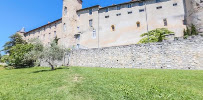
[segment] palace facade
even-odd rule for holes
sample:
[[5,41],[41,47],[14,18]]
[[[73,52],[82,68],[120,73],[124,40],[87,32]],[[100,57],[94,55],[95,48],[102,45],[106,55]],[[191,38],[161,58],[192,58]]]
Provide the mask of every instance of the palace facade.
[[63,0],[63,13],[62,18],[32,30],[26,32],[22,29],[20,32],[23,36],[26,41],[36,38],[40,39],[44,44],[49,44],[56,36],[60,39],[59,44],[66,47],[75,48],[80,48],[84,49],[106,47],[123,45],[136,44],[141,39],[140,35],[154,29],[159,28],[168,28],[169,30],[174,32],[174,37],[183,37],[183,31],[187,26],[192,24],[196,25],[199,31],[203,33],[203,27],[202,29],[203,21],[202,23],[203,15],[203,9],[202,11],[203,0],[134,0],[120,4],[114,4],[110,6],[104,7],[97,5],[90,7],[82,9],[82,0]]

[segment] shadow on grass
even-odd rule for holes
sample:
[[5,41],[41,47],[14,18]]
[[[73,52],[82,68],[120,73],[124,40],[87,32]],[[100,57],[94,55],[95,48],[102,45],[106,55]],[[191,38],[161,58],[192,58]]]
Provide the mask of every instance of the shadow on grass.
[[69,69],[69,67],[61,67],[57,68],[53,69],[55,70],[48,69],[50,70],[41,70],[32,72],[32,73],[36,73],[47,72],[59,70],[64,69]]

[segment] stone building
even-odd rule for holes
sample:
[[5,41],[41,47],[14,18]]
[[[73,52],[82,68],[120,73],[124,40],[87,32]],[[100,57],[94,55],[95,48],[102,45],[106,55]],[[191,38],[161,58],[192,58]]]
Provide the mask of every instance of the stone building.
[[187,24],[194,24],[198,26],[199,31],[202,31],[202,20],[203,15],[202,10],[202,6],[198,6],[194,5],[193,1],[198,2],[199,5],[203,5],[203,0],[141,0],[133,0],[120,4],[103,7],[97,5],[90,7],[82,9],[82,0],[63,0],[63,13],[62,18],[50,23],[27,32],[22,32],[24,39],[28,41],[33,38],[38,38],[45,44],[49,44],[56,36],[60,39],[59,44],[65,47],[84,48],[82,49],[93,48],[108,47],[122,45],[136,44],[141,38],[140,36],[141,34],[157,28],[167,28],[175,33],[175,37],[183,37],[183,31],[186,27]]

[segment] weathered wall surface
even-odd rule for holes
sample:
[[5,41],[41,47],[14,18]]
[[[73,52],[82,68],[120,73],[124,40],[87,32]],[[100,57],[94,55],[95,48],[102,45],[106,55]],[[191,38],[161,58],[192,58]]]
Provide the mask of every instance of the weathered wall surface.
[[199,32],[202,34],[203,34],[203,4],[202,0],[185,0],[186,2],[186,8],[187,6],[186,10],[187,18],[188,25],[194,24]]
[[26,33],[25,33],[23,38],[27,41],[28,41],[34,38],[37,38],[45,45],[49,44],[52,40],[55,40],[53,39],[57,36],[58,38],[62,38],[63,34],[62,33],[62,20],[60,19],[58,20],[57,20],[53,22],[47,24],[36,29],[30,31]]
[[[203,69],[203,37],[197,36],[199,37],[194,37],[190,39],[184,40],[168,41],[160,43],[150,44],[135,45],[121,46],[105,48],[98,49],[80,50],[74,51],[70,54],[69,63],[70,66],[75,66],[96,67],[117,68],[136,68],[157,69],[162,69],[160,68],[167,69]],[[67,59],[66,63],[67,65],[68,61]]]

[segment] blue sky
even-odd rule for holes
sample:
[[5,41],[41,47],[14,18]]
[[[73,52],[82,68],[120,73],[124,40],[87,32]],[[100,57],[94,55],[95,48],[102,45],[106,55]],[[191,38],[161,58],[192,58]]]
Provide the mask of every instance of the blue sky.
[[[17,31],[19,30],[23,27],[25,27],[26,31],[33,29],[48,23],[49,20],[51,22],[60,18],[61,18],[62,12],[62,0],[1,0],[0,3],[0,50],[4,49],[1,47],[3,46],[5,42],[9,41],[9,39],[8,37],[13,34]],[[99,5],[103,7],[114,4],[117,4],[129,1],[131,0],[83,0],[83,8],[90,7],[90,6]]]

